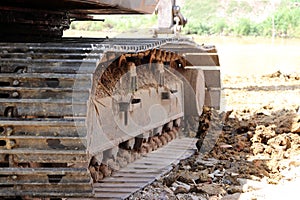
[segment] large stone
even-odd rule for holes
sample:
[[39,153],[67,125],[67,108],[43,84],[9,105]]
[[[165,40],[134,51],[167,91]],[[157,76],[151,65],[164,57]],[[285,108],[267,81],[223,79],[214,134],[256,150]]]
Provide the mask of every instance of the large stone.
[[228,194],[241,193],[243,192],[243,190],[242,186],[231,186],[227,188],[227,192]]
[[195,183],[195,181],[199,179],[199,176],[197,172],[193,172],[186,170],[184,172],[183,170],[180,174],[179,172],[178,179],[178,181],[180,181],[184,183],[191,184]]
[[178,176],[174,173],[170,173],[170,174],[163,178],[163,184],[169,187],[170,186],[177,180]]
[[199,184],[197,185],[191,190],[198,193],[204,193],[210,195],[208,196],[219,195],[225,195],[227,193],[223,188],[221,185],[211,184]]
[[174,182],[172,185],[172,187],[176,189],[174,189],[174,194],[183,193],[188,193],[190,191],[191,187],[191,186],[182,182],[178,181]]
[[197,177],[199,177],[198,181],[199,179],[199,182],[203,183],[204,182],[211,182],[211,177],[209,175],[209,171],[210,170],[207,169],[203,170],[199,172],[199,176]]
[[188,193],[189,192],[188,187],[182,186],[183,185],[178,185],[175,190],[174,193],[175,194],[184,193]]

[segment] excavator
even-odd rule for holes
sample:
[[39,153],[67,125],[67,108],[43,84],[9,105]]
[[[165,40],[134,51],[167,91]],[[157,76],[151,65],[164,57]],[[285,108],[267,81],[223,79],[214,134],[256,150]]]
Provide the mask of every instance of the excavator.
[[[110,178],[114,173],[123,169],[123,173],[131,177],[122,181],[129,183],[136,174],[134,170],[126,171],[126,166],[153,151],[163,149],[166,144],[177,137],[180,131],[190,123],[190,119],[201,115],[204,105],[218,109],[220,105],[220,64],[216,48],[212,46],[200,45],[178,33],[187,22],[174,0],[56,0],[48,1],[26,0],[1,0],[0,6],[0,199],[44,199],[101,198],[99,191],[104,191],[100,183]],[[154,14],[158,14],[158,27],[155,31],[155,37],[132,38],[103,38],[63,37],[63,32],[68,29],[73,21],[92,21],[96,15]],[[157,157],[156,162],[163,162],[165,153]],[[163,33],[169,37],[159,37]],[[117,188],[110,190],[126,190]],[[110,187],[116,187],[116,182]]]

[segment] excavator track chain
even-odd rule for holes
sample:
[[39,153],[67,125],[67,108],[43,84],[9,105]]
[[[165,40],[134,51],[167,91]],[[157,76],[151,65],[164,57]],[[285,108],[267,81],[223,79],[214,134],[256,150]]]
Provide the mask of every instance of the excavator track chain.
[[[178,70],[185,77],[184,67],[192,64],[187,61],[186,52],[208,52],[212,48],[204,49],[187,39],[102,39],[63,38],[52,42],[14,43],[0,43],[0,197],[11,198],[15,197],[62,198],[124,198],[152,181],[161,174],[175,161],[194,152],[190,146],[195,141],[188,139],[170,141],[176,137],[175,131],[179,130],[180,121],[184,116],[184,80],[172,72]],[[164,119],[152,113],[164,109]],[[144,75],[149,80],[148,84],[140,85]],[[142,69],[147,69],[149,74],[141,74]],[[182,45],[182,51],[174,48]],[[165,149],[160,147],[169,142]]]

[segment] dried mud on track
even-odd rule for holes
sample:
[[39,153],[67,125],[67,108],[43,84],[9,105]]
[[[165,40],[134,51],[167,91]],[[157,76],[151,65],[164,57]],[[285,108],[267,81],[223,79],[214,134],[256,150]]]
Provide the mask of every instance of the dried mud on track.
[[223,95],[225,106],[222,113],[206,108],[204,114],[199,118],[200,124],[198,133],[189,133],[199,138],[197,145],[201,152],[188,159],[181,161],[171,172],[128,199],[166,199],[217,200],[222,199],[226,200],[279,199],[298,199],[298,188],[300,181],[300,74],[287,75],[277,72],[273,74],[257,77],[223,77]]

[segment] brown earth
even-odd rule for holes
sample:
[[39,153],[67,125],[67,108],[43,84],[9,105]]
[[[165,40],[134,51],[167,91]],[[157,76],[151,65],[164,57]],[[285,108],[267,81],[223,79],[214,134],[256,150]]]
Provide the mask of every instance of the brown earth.
[[143,190],[133,195],[130,199],[198,199],[202,200],[237,199],[243,200],[250,199],[297,199],[297,188],[300,182],[300,113],[299,109],[300,103],[300,74],[289,75],[277,72],[273,74],[256,77],[223,77],[223,92],[224,112],[218,112],[212,109],[206,108],[204,113],[199,119],[199,128],[196,135],[199,139],[197,146],[200,151],[190,158],[182,161],[172,171]]

